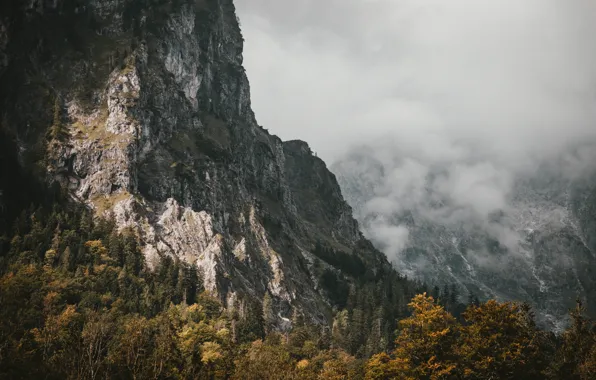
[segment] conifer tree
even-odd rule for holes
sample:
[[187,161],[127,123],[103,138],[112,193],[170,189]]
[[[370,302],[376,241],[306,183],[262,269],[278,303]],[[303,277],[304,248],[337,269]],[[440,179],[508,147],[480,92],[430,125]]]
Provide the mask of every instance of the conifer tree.
[[276,317],[274,312],[273,307],[272,299],[269,292],[265,292],[263,300],[263,316],[265,332],[268,333],[271,331],[276,321]]

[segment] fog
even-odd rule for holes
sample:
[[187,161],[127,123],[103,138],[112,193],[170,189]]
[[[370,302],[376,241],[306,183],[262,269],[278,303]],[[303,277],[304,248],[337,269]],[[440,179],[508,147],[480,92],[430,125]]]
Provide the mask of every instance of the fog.
[[[389,220],[390,214],[405,209],[417,209],[422,215],[449,223],[465,220],[491,225],[490,214],[512,207],[510,196],[516,178],[535,171],[539,163],[554,159],[564,175],[581,175],[583,168],[595,162],[596,118],[596,1],[590,0],[285,0],[235,0],[245,40],[244,64],[251,84],[252,102],[259,123],[284,139],[303,139],[329,164],[356,165],[344,157],[355,152],[372,157],[383,169],[383,179],[374,186],[372,199],[363,206],[363,212],[377,215],[367,232],[376,240],[383,241],[389,256],[397,255],[407,243],[408,231],[405,226],[393,226]],[[505,244],[512,236],[501,228],[495,232]],[[364,175],[371,168],[359,163],[353,169]],[[428,207],[435,201],[442,201],[443,207]],[[580,152],[566,153],[583,143]]]

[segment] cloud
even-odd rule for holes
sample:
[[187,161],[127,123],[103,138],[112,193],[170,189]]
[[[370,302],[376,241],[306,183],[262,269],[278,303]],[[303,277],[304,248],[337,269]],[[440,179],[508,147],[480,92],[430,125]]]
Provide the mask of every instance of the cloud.
[[492,213],[496,211],[505,209],[507,205],[506,196],[506,192],[511,186],[511,179],[507,173],[494,167],[491,163],[485,162],[467,165],[456,164],[450,167],[449,175],[444,177],[436,183],[436,190],[443,194],[449,194],[454,205],[458,207],[470,208],[479,213],[482,217],[486,218]]
[[[322,1],[236,0],[246,41],[245,64],[252,86],[254,108],[261,123],[283,137],[305,139],[330,162],[351,143],[368,137],[389,134],[422,149],[430,145],[449,150],[456,142],[474,144],[480,151],[499,157],[525,157],[559,149],[586,136],[594,137],[596,114],[596,50],[591,37],[596,31],[596,3],[589,0],[485,0],[481,1],[461,0],[444,1],[434,0]],[[425,136],[435,136],[427,142]]]
[[[517,177],[535,172],[540,163],[556,160],[555,171],[577,177],[596,160],[596,45],[596,3],[592,0],[351,0],[235,0],[245,39],[245,64],[251,85],[253,107],[260,123],[284,139],[303,139],[330,164],[358,152],[373,159],[354,171],[368,172],[373,161],[382,168],[382,180],[368,186],[373,194],[362,210],[376,217],[368,230],[392,252],[398,252],[409,241],[407,226],[393,226],[389,214],[415,208],[422,217],[446,223],[480,224],[504,244],[515,245],[515,231],[491,220],[496,213],[512,208],[511,195]],[[585,144],[579,151],[567,154],[570,148]]]
[[396,259],[401,251],[407,246],[409,236],[409,232],[408,228],[402,225],[395,226],[390,223],[381,216],[372,220],[370,223],[370,237],[375,241],[380,243],[379,249],[380,249],[391,259]]

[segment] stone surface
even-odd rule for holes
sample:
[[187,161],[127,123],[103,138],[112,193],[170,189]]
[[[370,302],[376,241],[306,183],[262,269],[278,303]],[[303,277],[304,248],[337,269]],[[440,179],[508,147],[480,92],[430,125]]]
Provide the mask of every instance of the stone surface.
[[[133,227],[139,234],[149,266],[156,266],[160,256],[169,255],[197,265],[203,273],[204,285],[232,307],[240,295],[260,299],[270,292],[282,328],[296,307],[314,321],[329,322],[331,305],[317,284],[312,251],[318,241],[360,258],[372,267],[389,266],[383,255],[364,240],[334,177],[303,141],[283,142],[259,126],[251,109],[249,84],[242,65],[243,41],[232,0],[189,0],[167,1],[119,0],[83,0],[76,2],[58,1],[33,3],[28,7],[15,0],[4,11],[16,21],[7,27],[6,18],[0,17],[0,73],[3,83],[0,98],[8,111],[3,115],[6,126],[17,134],[23,166],[43,168],[48,182],[57,181],[67,188],[75,200],[86,203],[102,216],[113,215],[120,227]],[[62,124],[66,136],[46,144],[49,127]],[[58,117],[51,110],[58,105]]]

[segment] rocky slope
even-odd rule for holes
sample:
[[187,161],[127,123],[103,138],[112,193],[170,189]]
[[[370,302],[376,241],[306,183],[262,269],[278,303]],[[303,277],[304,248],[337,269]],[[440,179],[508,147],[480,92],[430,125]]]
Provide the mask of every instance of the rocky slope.
[[326,289],[319,287],[320,270],[331,267],[313,254],[316,244],[323,244],[350,257],[357,256],[372,273],[389,264],[362,236],[334,177],[303,141],[283,142],[258,125],[251,109],[249,84],[241,63],[243,41],[232,0],[32,0],[3,2],[0,8],[0,92],[2,132],[17,144],[19,165],[48,182],[60,183],[76,201],[88,203],[100,216],[113,215],[120,227],[133,227],[141,238],[148,263],[153,266],[160,255],[170,255],[198,265],[203,273],[205,286],[232,307],[247,296],[257,300],[270,292],[280,322],[297,308],[316,321],[328,321],[331,308]]
[[[533,173],[515,178],[504,208],[491,213],[488,219],[479,218],[468,209],[455,205],[446,193],[442,191],[433,177],[443,175],[448,168],[437,168],[422,180],[423,185],[415,202],[410,197],[410,191],[388,191],[388,186],[396,186],[391,177],[400,160],[384,162],[375,157],[370,148],[354,151],[332,166],[348,201],[353,207],[366,235],[392,258],[399,271],[435,284],[455,284],[464,298],[470,292],[484,298],[527,301],[536,307],[538,319],[545,326],[557,330],[564,324],[567,310],[574,305],[576,297],[583,298],[592,314],[596,313],[596,278],[594,274],[596,267],[596,172],[592,161],[586,160],[587,164],[578,175],[569,176],[562,162],[546,161]],[[404,189],[408,190],[408,178],[394,178]],[[379,231],[388,230],[390,236]]]

